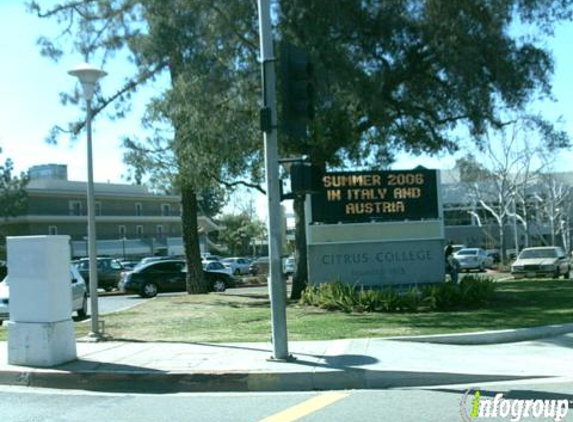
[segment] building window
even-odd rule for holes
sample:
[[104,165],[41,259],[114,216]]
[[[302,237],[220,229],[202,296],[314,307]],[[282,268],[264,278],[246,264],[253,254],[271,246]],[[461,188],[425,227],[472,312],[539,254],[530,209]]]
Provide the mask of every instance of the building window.
[[69,202],[69,212],[71,216],[81,216],[82,214],[82,205],[81,201],[77,201],[73,200]]
[[141,238],[144,236],[144,229],[142,225],[137,225],[136,228],[136,235]]
[[97,201],[99,202],[95,202],[95,215],[97,216],[101,216],[102,214],[102,206],[101,202]]
[[162,212],[162,216],[171,216],[171,204],[162,204],[161,207]]
[[156,236],[160,238],[164,236],[164,226],[162,225],[157,225],[156,228]]
[[120,239],[121,239],[125,238],[127,233],[125,225],[119,225],[118,228],[118,234]]
[[57,226],[49,226],[48,229],[48,234],[51,235],[57,235],[58,233],[58,231]]
[[135,215],[138,216],[142,216],[142,203],[135,203]]

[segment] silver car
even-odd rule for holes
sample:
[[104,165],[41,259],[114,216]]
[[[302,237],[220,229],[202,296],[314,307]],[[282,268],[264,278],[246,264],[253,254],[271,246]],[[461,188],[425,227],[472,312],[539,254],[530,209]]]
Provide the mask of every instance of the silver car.
[[230,268],[233,275],[243,275],[248,274],[249,270],[249,266],[250,264],[248,260],[244,258],[236,257],[230,258],[225,258],[219,261],[226,267]]
[[557,278],[561,276],[568,280],[570,276],[570,262],[562,247],[535,247],[523,249],[511,267],[511,273],[514,278],[520,278],[525,277],[529,278],[540,277],[548,277]]
[[[71,265],[70,268],[70,274],[72,298],[72,312],[76,312],[78,317],[83,319],[87,316],[88,310],[88,306],[87,289],[85,281],[75,266]],[[8,275],[0,284],[0,324],[5,320],[9,320],[9,288]]]
[[491,258],[487,254],[485,250],[480,248],[464,248],[454,253],[454,257],[458,262],[460,266],[460,271],[471,271],[469,270],[485,271],[487,267],[491,267]]

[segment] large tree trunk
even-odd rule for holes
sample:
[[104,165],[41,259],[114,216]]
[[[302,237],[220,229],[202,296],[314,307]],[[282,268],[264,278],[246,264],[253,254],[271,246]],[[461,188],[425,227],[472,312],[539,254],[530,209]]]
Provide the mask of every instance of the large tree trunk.
[[207,293],[209,290],[203,273],[199,245],[197,216],[197,198],[196,193],[192,187],[186,186],[181,186],[182,223],[183,241],[187,266],[186,290],[190,294],[196,294]]
[[[179,122],[185,118],[175,114],[172,121],[175,130],[174,141],[176,158],[178,162],[179,172],[179,186],[181,191],[182,223],[182,236],[187,268],[186,283],[186,291],[190,294],[195,294],[208,293],[209,289],[203,273],[199,246],[198,227],[197,219],[198,215],[198,202],[195,188],[185,182],[184,165],[186,159],[182,142],[185,142],[181,136],[183,124]],[[183,59],[182,55],[178,51],[170,57],[169,69],[171,76],[172,84],[174,84],[180,74],[184,73]]]
[[300,299],[301,295],[308,283],[307,254],[306,229],[305,220],[305,196],[301,195],[296,195],[293,203],[293,208],[295,216],[295,261],[296,265],[295,272],[293,276],[293,280],[291,294],[291,299],[296,300]]

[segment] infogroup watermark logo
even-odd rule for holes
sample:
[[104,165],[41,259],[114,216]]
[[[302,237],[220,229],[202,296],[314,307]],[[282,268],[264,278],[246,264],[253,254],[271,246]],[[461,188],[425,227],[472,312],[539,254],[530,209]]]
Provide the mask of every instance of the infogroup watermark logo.
[[503,393],[498,393],[483,395],[480,389],[476,388],[472,388],[464,392],[460,405],[460,410],[463,422],[476,422],[493,418],[500,419],[506,419],[512,422],[519,422],[523,420],[545,420],[559,422],[565,418],[569,410],[570,401],[566,399],[525,399],[505,398]]

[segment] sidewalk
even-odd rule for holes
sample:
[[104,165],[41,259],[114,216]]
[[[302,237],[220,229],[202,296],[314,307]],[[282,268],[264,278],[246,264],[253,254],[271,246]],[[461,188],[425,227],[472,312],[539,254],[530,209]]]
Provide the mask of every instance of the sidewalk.
[[[568,325],[489,333],[477,335],[433,336],[428,338],[362,339],[323,341],[289,341],[289,351],[295,358],[288,362],[271,361],[272,347],[267,343],[236,343],[230,344],[198,343],[84,342],[77,343],[78,360],[49,369],[7,365],[7,342],[0,342],[0,384],[116,392],[138,392],[161,393],[191,391],[269,391],[382,388],[463,383],[476,383],[544,377],[573,376],[573,323]],[[498,343],[509,340],[513,343]]]

